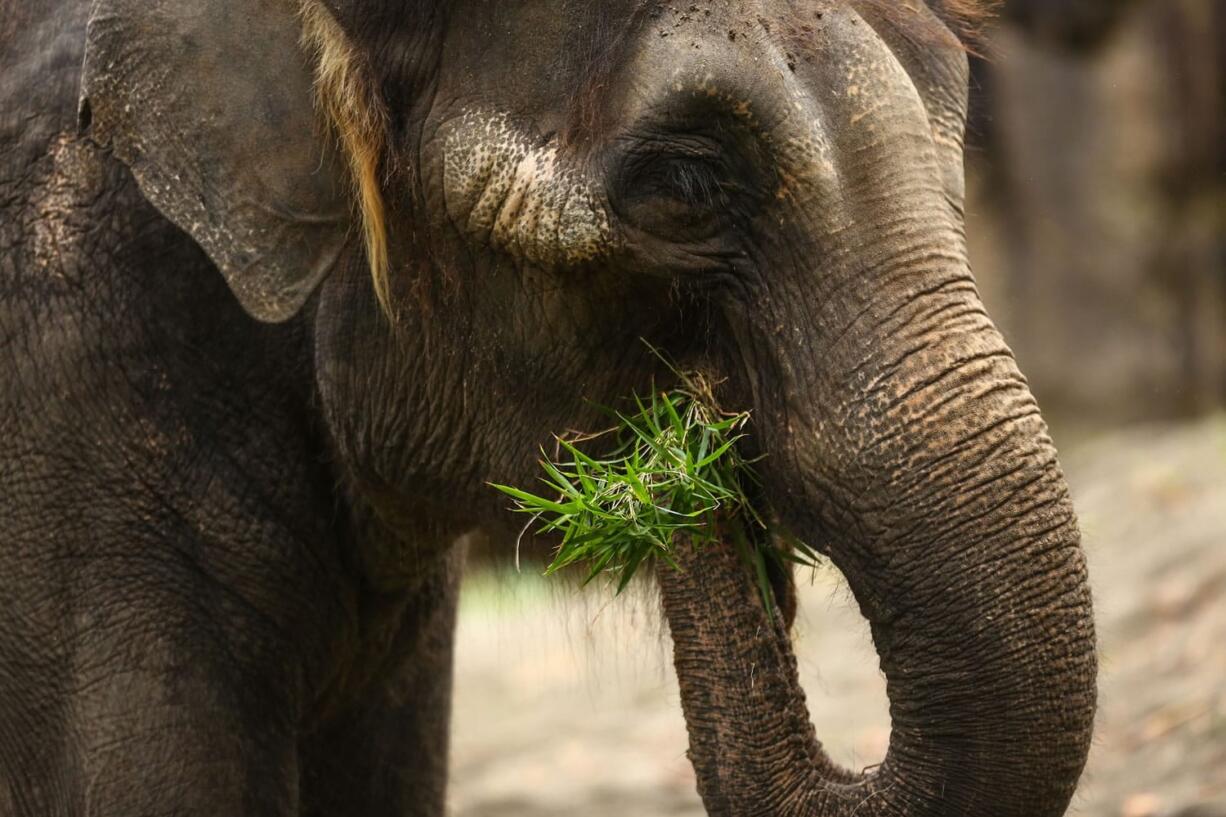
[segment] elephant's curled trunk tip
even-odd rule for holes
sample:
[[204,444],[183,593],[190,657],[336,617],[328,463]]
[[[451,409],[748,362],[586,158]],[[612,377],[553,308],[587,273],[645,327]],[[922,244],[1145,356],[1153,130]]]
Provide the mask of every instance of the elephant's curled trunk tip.
[[[725,816],[868,817],[875,815],[963,817],[1053,817],[1064,814],[1085,762],[1095,705],[1095,658],[1090,603],[1074,525],[1037,545],[1048,552],[1034,555],[1046,580],[1033,573],[1011,579],[1015,587],[986,579],[968,595],[995,599],[995,612],[951,613],[934,600],[927,609],[902,613],[888,625],[874,625],[873,632],[887,679],[893,729],[885,762],[860,774],[842,769],[824,753],[809,717],[789,636],[779,616],[769,617],[732,547],[678,548],[680,572],[661,566],[659,579],[690,738],[690,752],[708,814]],[[1009,595],[1037,599],[1035,604],[999,602]],[[1057,587],[1045,593],[1036,588],[1054,576]]]

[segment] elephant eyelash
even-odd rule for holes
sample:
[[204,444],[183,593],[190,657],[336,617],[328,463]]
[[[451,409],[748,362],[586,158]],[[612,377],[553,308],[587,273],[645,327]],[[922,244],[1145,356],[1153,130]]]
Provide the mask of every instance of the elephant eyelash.
[[672,160],[664,163],[662,186],[664,192],[687,204],[702,207],[710,207],[725,198],[723,185],[717,169],[706,162],[698,160]]
[[730,187],[725,181],[721,169],[714,163],[705,158],[687,157],[655,158],[639,168],[633,175],[631,187],[638,195],[643,196],[666,198],[694,208],[709,208],[727,201]]

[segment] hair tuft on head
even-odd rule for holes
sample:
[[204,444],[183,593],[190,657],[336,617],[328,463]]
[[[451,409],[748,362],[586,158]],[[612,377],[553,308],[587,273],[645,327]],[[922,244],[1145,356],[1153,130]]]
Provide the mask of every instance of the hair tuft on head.
[[948,25],[969,49],[973,51],[983,42],[987,27],[996,16],[1002,0],[932,0],[932,4]]
[[389,318],[393,317],[390,294],[388,244],[381,174],[382,158],[387,138],[388,116],[362,58],[332,15],[319,0],[301,0],[300,12],[303,23],[303,44],[315,58],[315,105],[338,142],[347,164],[354,188],[355,203],[376,296],[383,311]]

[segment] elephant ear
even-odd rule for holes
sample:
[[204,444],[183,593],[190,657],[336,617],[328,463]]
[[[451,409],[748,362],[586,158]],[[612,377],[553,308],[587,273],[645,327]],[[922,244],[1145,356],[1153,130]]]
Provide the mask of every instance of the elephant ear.
[[95,0],[88,26],[81,100],[82,125],[131,169],[143,194],[170,220],[192,236],[218,267],[246,311],[261,320],[277,323],[295,314],[336,261],[350,233],[349,174],[317,116],[313,102],[314,58],[302,44],[302,27],[296,0]]

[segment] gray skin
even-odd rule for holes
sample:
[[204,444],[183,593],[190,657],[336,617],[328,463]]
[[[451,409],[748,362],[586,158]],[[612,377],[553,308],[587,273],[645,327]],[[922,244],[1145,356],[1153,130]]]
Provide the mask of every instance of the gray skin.
[[737,561],[722,548],[681,556],[689,571],[659,573],[700,790],[714,815],[1063,815],[1086,757],[1096,694],[1092,611],[1077,527],[1053,447],[1025,382],[979,301],[966,261],[961,212],[967,61],[938,4],[761,0],[738,4],[472,0],[327,4],[386,108],[389,137],[380,154],[390,240],[391,320],[379,310],[352,216],[345,168],[311,104],[313,54],[301,45],[300,17],[282,0],[95,0],[2,2],[0,6],[0,475],[0,815],[439,815],[443,809],[459,535],[513,523],[486,481],[533,485],[539,448],[555,433],[602,424],[593,406],[669,381],[640,338],[721,380],[721,402],[752,411],[765,499],[786,526],[829,555],[850,581],[883,659],[895,728],[885,765],[862,777],[825,761],[807,718],[782,617],[770,621]]

